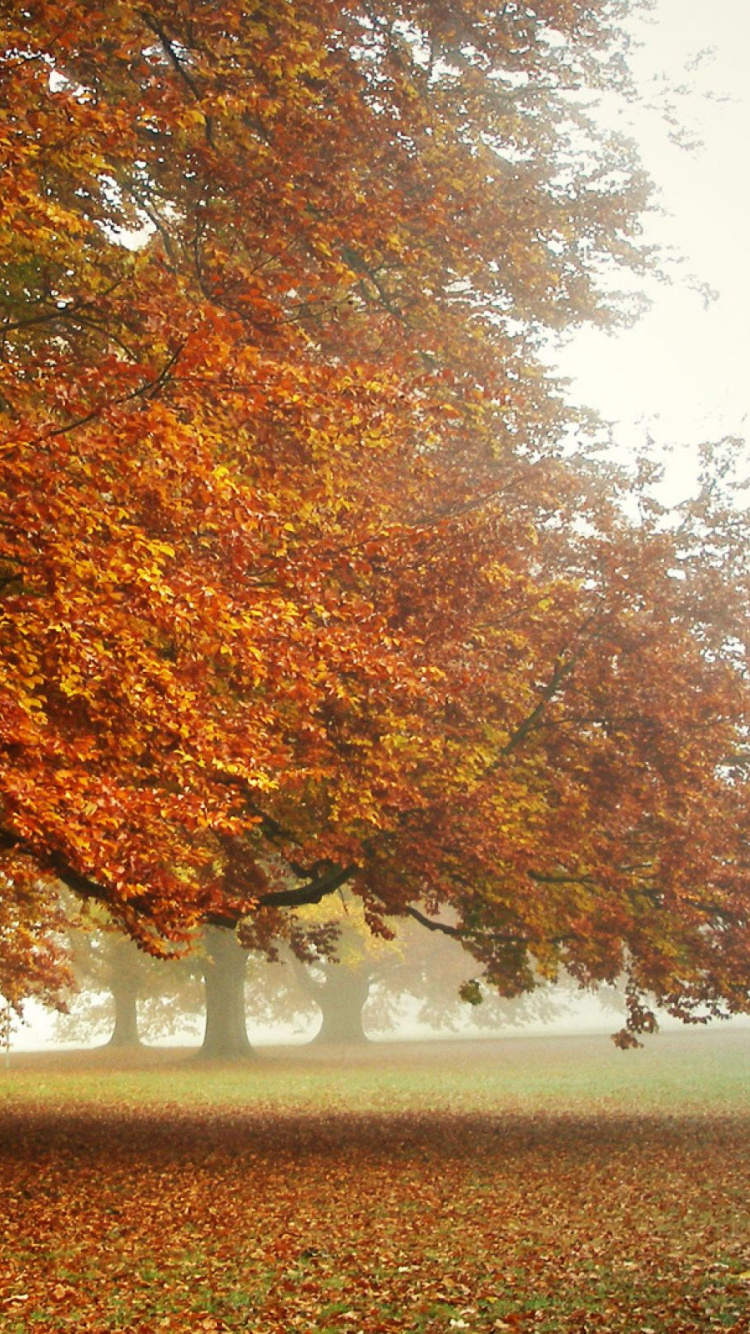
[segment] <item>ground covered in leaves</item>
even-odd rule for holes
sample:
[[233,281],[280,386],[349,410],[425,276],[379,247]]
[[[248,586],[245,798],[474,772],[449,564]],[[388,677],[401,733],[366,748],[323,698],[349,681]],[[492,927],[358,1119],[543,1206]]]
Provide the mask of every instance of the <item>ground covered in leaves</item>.
[[510,1330],[554,1334],[702,1334],[715,1330],[750,1333],[750,1100],[747,1083],[750,1031],[714,1043],[663,1038],[649,1053],[611,1053],[604,1039],[383,1047],[345,1067],[334,1055],[270,1053],[241,1072],[155,1055],[129,1069],[95,1056],[82,1069],[17,1057],[0,1086],[0,1184],[2,1188],[0,1328],[10,1334],[32,1331],[250,1331],[254,1334],[403,1334]]

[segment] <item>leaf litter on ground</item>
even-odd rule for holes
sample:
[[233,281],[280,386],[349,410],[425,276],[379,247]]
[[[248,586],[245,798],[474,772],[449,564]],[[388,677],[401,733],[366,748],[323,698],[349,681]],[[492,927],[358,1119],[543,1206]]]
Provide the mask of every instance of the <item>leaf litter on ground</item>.
[[[210,1097],[221,1070],[190,1076],[202,1083],[201,1104],[117,1105],[87,1094],[87,1074],[80,1073],[79,1100],[7,1096],[0,1117],[0,1175],[3,1197],[0,1327],[12,1334],[56,1332],[250,1331],[254,1334],[448,1334],[454,1330],[548,1334],[750,1334],[750,1240],[746,1212],[750,1189],[750,1117],[745,1103],[712,1111],[710,1105],[643,1109],[576,1099],[548,1104],[532,1096],[525,1108],[480,1094],[473,1102],[450,1061],[441,1069],[437,1043],[430,1068],[445,1097],[387,1109],[344,1102],[345,1075],[322,1063],[338,1093],[332,1107],[274,1103],[267,1074],[263,1100],[239,1106]],[[406,1066],[395,1065],[388,1076],[394,1087],[406,1089]]]

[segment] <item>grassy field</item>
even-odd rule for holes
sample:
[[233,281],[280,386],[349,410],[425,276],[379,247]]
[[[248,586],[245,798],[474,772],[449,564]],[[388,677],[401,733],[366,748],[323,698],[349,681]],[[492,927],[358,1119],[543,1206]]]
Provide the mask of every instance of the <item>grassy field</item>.
[[201,1063],[178,1052],[148,1051],[126,1058],[106,1052],[15,1055],[0,1076],[0,1329],[6,1334],[52,1331],[248,1331],[254,1334],[444,1334],[511,1330],[555,1334],[701,1334],[715,1330],[750,1333],[750,1030],[663,1034],[639,1052],[621,1053],[603,1037],[371,1045],[351,1059],[319,1048],[268,1049],[241,1068]]

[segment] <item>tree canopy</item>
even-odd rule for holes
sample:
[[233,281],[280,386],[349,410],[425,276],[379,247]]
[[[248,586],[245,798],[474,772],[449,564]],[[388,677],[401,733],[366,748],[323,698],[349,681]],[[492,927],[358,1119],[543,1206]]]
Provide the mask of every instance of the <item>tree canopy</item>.
[[647,264],[638,228],[649,190],[629,145],[586,111],[592,92],[622,80],[615,3],[542,0],[532,3],[240,3],[30,0],[2,22],[3,275],[1,281],[0,798],[4,935],[14,943],[5,994],[39,950],[58,882],[99,901],[152,952],[180,949],[200,923],[239,924],[255,945],[286,930],[283,911],[350,885],[377,929],[388,915],[414,915],[463,940],[504,994],[516,994],[562,965],[583,984],[628,975],[632,1030],[650,1026],[649,994],[685,1018],[748,1006],[746,571],[741,559],[746,523],[707,455],[707,482],[696,502],[669,516],[651,499],[648,467],[626,478],[588,457],[585,418],[569,409],[539,354],[551,331],[629,317],[633,274]]

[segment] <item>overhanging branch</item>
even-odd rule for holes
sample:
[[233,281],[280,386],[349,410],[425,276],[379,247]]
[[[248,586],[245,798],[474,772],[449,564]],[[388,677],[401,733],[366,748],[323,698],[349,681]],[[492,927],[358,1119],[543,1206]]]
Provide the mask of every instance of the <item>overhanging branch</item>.
[[[405,909],[406,914],[430,931],[439,932],[457,940],[466,942],[479,933],[467,929],[436,921],[428,917],[415,907],[410,906]],[[527,946],[530,942],[522,935],[481,931],[481,939],[497,943],[521,946]]]
[[418,922],[427,929],[434,932],[439,932],[459,940],[463,938],[465,934],[461,929],[445,923],[438,922],[425,916],[422,912],[410,905],[406,910],[406,914]]
[[259,908],[297,906],[319,903],[323,898],[333,893],[354,876],[358,868],[354,864],[346,867],[334,867],[314,879],[294,889],[275,891],[257,897],[256,901]]
[[105,886],[75,869],[60,852],[49,850],[42,854],[24,839],[8,830],[0,828],[0,847],[12,851],[18,851],[31,858],[39,865],[40,871],[51,871],[63,884],[81,897],[97,900],[105,904],[109,901],[109,894]]
[[[50,871],[68,888],[82,898],[95,900],[107,906],[112,906],[114,891],[105,884],[77,870],[61,852],[56,850],[38,851],[26,840],[6,829],[0,828],[0,849],[16,850],[32,858],[43,871]],[[247,901],[254,911],[266,908],[292,907],[318,903],[325,897],[335,892],[355,874],[358,868],[354,864],[343,867],[328,866],[318,874],[311,876],[305,883],[295,887],[259,895],[249,894]],[[239,909],[235,912],[223,912],[208,914],[205,920],[215,925],[235,925],[244,914]],[[148,905],[142,896],[138,899],[131,899],[128,906],[145,918],[149,916]]]

